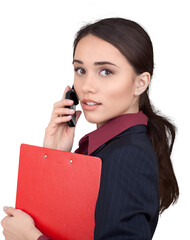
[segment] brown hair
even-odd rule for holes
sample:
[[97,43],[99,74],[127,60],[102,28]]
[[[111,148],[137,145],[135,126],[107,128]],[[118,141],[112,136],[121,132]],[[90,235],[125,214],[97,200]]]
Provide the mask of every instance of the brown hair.
[[[89,34],[94,35],[114,45],[126,58],[133,67],[136,73],[140,74],[144,72],[149,72],[152,77],[154,66],[153,47],[149,36],[146,32],[140,25],[133,21],[121,18],[107,18],[85,26],[78,31],[75,38],[73,56],[74,56],[76,47],[81,38]],[[140,95],[139,102],[139,110],[142,110],[149,118],[147,129],[148,127],[148,134],[152,142],[159,161],[159,187],[160,209],[160,214],[173,203],[177,201],[179,194],[179,189],[170,158],[175,137],[176,128],[167,118],[158,113],[152,105],[149,99],[148,89]]]

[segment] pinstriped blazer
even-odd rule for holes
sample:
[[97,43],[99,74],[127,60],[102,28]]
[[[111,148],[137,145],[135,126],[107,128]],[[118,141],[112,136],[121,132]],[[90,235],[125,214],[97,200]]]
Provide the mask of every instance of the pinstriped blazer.
[[[97,149],[89,155],[101,157],[102,161],[102,167],[100,187],[95,212],[95,219],[94,240],[148,240],[152,239],[158,221],[159,209],[158,184],[158,161],[157,157],[147,133],[147,129],[146,125],[136,125],[129,128],[111,139]],[[48,240],[49,238],[43,235],[37,239],[40,240]]]
[[148,240],[152,239],[158,221],[159,209],[158,182],[158,161],[157,157],[147,133],[147,127],[144,125],[136,125],[124,131],[104,144],[93,152],[91,155],[99,157],[102,159],[102,167],[100,188],[95,211],[95,221],[94,240]]

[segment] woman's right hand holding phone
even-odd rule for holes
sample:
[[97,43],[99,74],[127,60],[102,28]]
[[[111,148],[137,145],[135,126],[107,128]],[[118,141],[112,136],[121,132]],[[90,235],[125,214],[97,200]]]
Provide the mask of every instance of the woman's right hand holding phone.
[[[64,92],[63,99],[60,101],[54,104],[53,113],[52,111],[51,119],[45,131],[45,135],[43,145],[43,147],[61,150],[70,152],[72,148],[74,139],[75,127],[69,127],[67,123],[73,117],[71,117],[75,112],[75,110],[67,108],[65,107],[67,106],[71,106],[73,105],[73,101],[68,99],[65,99],[65,93],[71,89],[68,85],[65,90]],[[81,111],[76,111],[76,123],[81,115]]]

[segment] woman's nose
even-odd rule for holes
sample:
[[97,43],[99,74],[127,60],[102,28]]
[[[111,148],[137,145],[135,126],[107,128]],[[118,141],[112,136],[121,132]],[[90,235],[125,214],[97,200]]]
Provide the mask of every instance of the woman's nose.
[[97,85],[95,77],[91,74],[88,74],[84,80],[83,82],[82,91],[85,93],[91,92],[92,93],[96,93],[97,91]]

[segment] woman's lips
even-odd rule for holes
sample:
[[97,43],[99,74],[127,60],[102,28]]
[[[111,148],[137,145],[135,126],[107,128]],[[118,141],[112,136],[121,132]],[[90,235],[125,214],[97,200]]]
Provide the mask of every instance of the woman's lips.
[[82,106],[84,110],[88,110],[89,111],[97,109],[101,104],[102,103],[99,103],[91,99],[85,99],[83,100],[82,101]]

